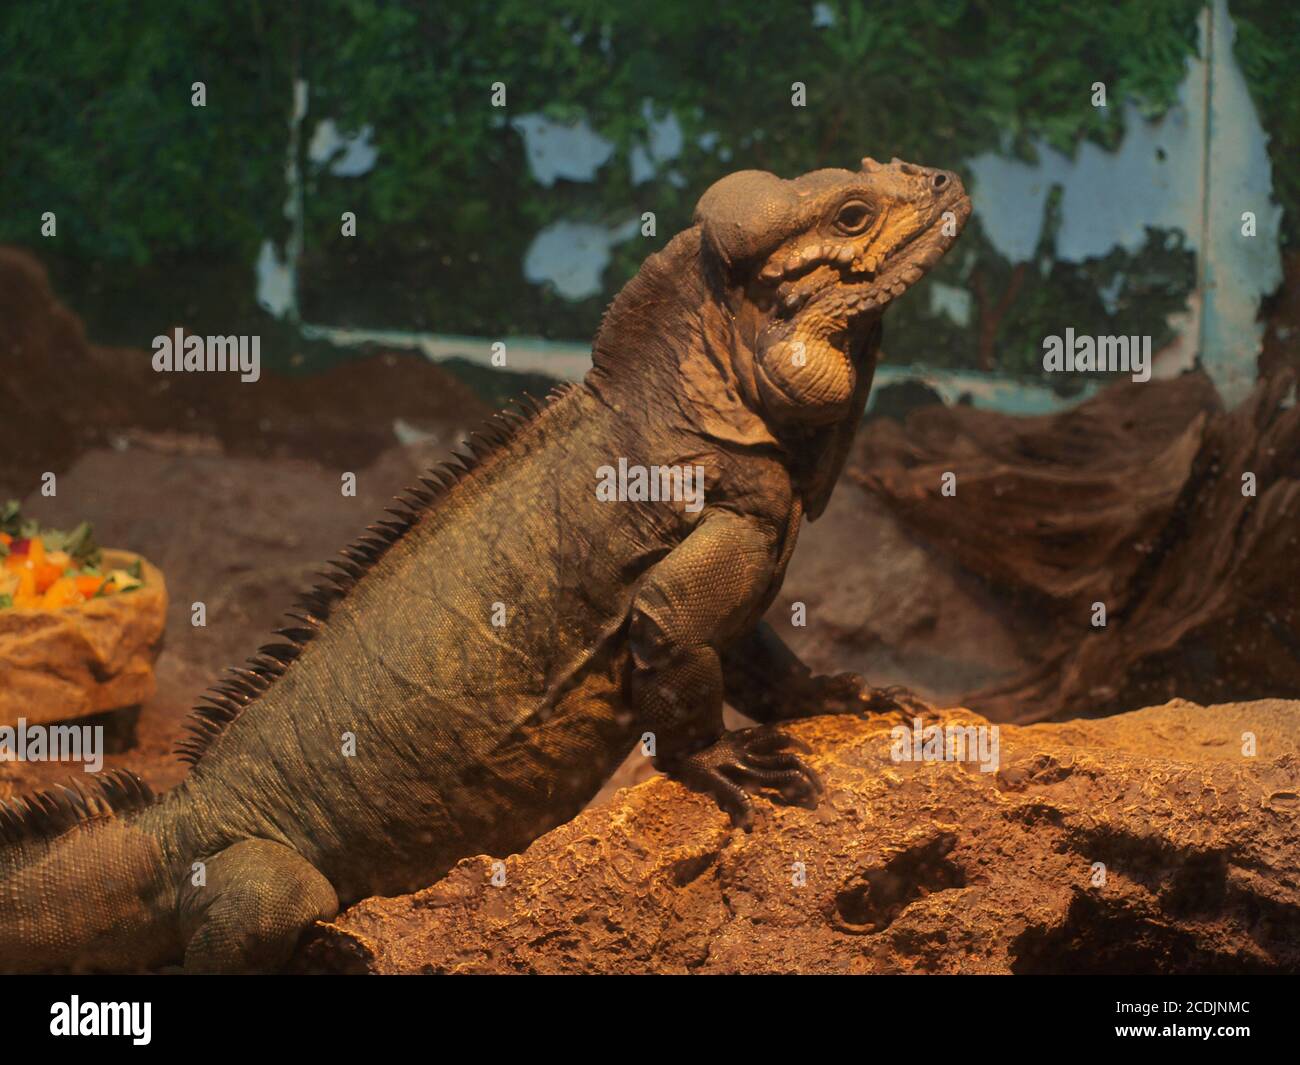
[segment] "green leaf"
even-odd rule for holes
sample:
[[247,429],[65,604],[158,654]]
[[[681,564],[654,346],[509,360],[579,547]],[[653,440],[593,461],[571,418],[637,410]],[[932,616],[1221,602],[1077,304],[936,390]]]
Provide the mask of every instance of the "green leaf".
[[18,537],[20,528],[20,504],[18,500],[10,499],[0,506],[0,530],[12,536]]

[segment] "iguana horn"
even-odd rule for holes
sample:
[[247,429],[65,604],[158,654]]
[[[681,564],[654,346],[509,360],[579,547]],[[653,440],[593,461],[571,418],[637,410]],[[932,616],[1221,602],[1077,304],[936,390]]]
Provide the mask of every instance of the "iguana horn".
[[729,268],[772,251],[791,233],[798,222],[797,197],[790,183],[766,171],[748,170],[734,173],[716,182],[700,197],[694,215],[711,249]]

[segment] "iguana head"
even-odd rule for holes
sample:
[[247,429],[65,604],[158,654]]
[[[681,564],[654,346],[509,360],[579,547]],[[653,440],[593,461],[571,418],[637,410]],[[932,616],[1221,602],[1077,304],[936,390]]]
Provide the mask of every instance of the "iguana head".
[[707,247],[732,285],[744,292],[737,305],[752,367],[737,367],[752,383],[766,414],[778,422],[817,426],[837,421],[851,413],[866,340],[884,309],[933,266],[954,242],[970,214],[970,202],[959,178],[951,172],[918,166],[895,159],[886,165],[865,157],[860,172],[825,168],[788,181],[764,171],[741,171],[721,179],[702,195],[695,213]]

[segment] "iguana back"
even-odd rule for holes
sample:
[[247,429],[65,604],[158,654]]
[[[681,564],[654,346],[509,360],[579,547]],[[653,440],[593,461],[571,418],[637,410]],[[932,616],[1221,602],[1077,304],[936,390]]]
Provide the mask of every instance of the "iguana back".
[[[602,504],[594,492],[595,455],[637,451],[619,444],[619,418],[583,386],[566,390],[430,507],[363,573],[288,669],[205,749],[184,789],[193,802],[210,802],[222,815],[206,822],[199,850],[211,854],[247,835],[271,838],[290,845],[330,878],[342,900],[407,891],[429,883],[467,852],[510,853],[579,810],[633,745],[636,725],[618,702],[626,651],[624,632],[638,577],[682,535],[676,514]],[[256,797],[283,790],[289,781],[311,782],[280,818],[269,824]]]

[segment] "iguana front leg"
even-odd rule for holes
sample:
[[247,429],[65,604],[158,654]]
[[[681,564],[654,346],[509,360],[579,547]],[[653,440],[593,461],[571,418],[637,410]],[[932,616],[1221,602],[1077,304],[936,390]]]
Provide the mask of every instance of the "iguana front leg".
[[724,511],[710,511],[684,541],[645,575],[632,607],[630,638],[633,667],[628,686],[629,699],[644,728],[655,735],[656,765],[692,788],[711,794],[740,827],[750,828],[753,807],[745,786],[773,787],[791,801],[812,801],[821,787],[815,772],[788,749],[791,740],[770,729],[750,729],[726,734],[722,720],[724,684],[720,650],[751,626],[765,602],[779,554],[777,533],[759,520]]
[[857,673],[816,674],[795,654],[764,620],[724,651],[722,659],[726,700],[737,710],[756,721],[767,723],[828,714],[878,712],[911,708],[924,705],[913,693],[902,687],[873,688]]

